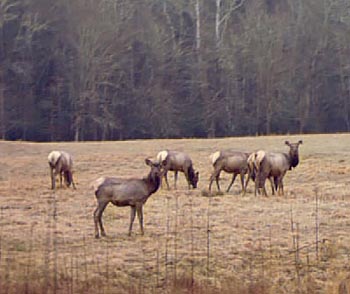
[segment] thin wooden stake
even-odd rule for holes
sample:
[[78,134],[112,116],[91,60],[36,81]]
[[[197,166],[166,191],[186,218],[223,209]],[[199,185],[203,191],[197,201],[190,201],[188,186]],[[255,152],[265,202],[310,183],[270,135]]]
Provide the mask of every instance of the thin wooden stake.
[[57,246],[58,248],[57,241],[57,204],[56,195],[57,194],[53,193],[54,196],[53,201],[53,240],[54,260],[54,280],[53,282],[54,286],[53,293],[56,294],[58,289],[58,251]]
[[86,239],[85,235],[83,235],[83,246],[84,262],[84,270],[85,278],[84,276],[85,280],[85,286],[89,287],[88,286],[88,275],[87,258],[87,253],[86,246],[87,248]]
[[174,239],[174,284],[173,282],[175,290],[176,289],[177,281],[177,238],[178,220],[178,195],[176,195],[175,198],[175,222]]
[[318,190],[316,187],[315,192],[315,240],[316,245],[315,249],[316,253],[316,260],[319,261],[319,207]]
[[208,197],[208,201],[207,216],[207,278],[209,278],[210,266],[210,211],[211,197]]
[[166,228],[165,253],[165,284],[166,292],[168,292],[168,243],[170,227],[169,207],[169,198],[167,197],[166,199],[167,203],[166,205],[167,209],[167,213]]
[[296,271],[297,275],[298,287],[300,290],[301,283],[299,267],[300,262],[299,253],[300,249],[299,242],[299,223],[296,223],[296,243],[295,260]]
[[159,287],[159,283],[160,269],[160,258],[159,254],[160,246],[159,240],[158,238],[158,243],[156,255],[156,289],[160,288]]
[[193,221],[193,196],[191,192],[190,199],[190,217],[191,235],[191,294],[193,294],[194,290],[194,239],[193,228],[194,230]]
[[50,217],[51,211],[51,202],[55,197],[55,191],[53,191],[53,194],[49,201],[48,218],[47,227],[46,240],[44,255],[44,278],[42,292],[44,293],[48,293],[49,289],[49,285],[50,271],[51,273],[50,266],[50,261],[51,241],[51,233],[52,235],[51,226],[51,215]]
[[292,205],[291,204],[290,213],[291,226],[292,240],[292,249],[295,250],[296,248],[295,239],[296,235],[295,237],[294,226],[293,211]]

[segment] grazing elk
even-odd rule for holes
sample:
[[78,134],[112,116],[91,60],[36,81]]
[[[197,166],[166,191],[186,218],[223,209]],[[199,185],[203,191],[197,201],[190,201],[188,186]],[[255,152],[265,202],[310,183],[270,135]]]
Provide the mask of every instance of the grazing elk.
[[73,161],[71,156],[69,153],[62,151],[52,151],[48,156],[48,162],[50,167],[51,183],[51,189],[55,189],[56,185],[56,176],[59,175],[60,183],[60,187],[62,187],[62,177],[64,177],[65,182],[68,187],[72,184],[72,185],[74,189],[76,188],[73,179],[72,170],[73,172]]
[[145,177],[141,179],[128,179],[109,177],[103,177],[96,180],[93,184],[98,205],[94,212],[95,234],[96,239],[100,237],[100,231],[102,236],[106,236],[102,221],[102,215],[107,205],[111,203],[116,206],[130,206],[131,208],[129,231],[129,237],[131,234],[132,228],[136,212],[139,220],[141,234],[144,235],[143,222],[143,206],[149,197],[159,189],[162,173],[161,169],[164,164],[155,163],[148,159],[145,159],[145,163],[151,168],[149,174]]
[[214,168],[214,170],[210,178],[209,189],[211,193],[211,187],[215,178],[216,182],[217,188],[220,191],[219,179],[221,171],[225,171],[225,172],[233,174],[231,182],[227,189],[228,193],[235,180],[239,173],[241,181],[242,188],[242,192],[245,193],[244,178],[248,170],[248,166],[247,161],[249,153],[234,151],[224,150],[226,151],[218,151],[210,155],[211,162]]
[[256,179],[258,188],[263,188],[264,184],[267,177],[273,177],[276,190],[278,188],[278,195],[284,195],[283,179],[287,171],[297,166],[299,162],[299,151],[298,153],[299,145],[303,143],[301,140],[296,143],[289,143],[289,141],[285,141],[285,144],[290,147],[289,153],[284,153],[266,152],[264,156],[259,159]]
[[186,154],[181,152],[165,150],[158,153],[157,158],[158,162],[166,161],[164,168],[164,178],[168,189],[170,189],[167,177],[167,171],[174,171],[174,186],[176,190],[176,186],[178,173],[180,171],[184,173],[188,184],[188,189],[190,189],[191,184],[193,188],[197,188],[197,184],[199,179],[199,172],[195,172],[192,162],[191,158]]

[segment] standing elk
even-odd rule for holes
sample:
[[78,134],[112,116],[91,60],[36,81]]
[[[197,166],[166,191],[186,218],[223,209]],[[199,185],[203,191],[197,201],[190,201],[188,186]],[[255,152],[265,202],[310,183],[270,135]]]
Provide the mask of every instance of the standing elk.
[[302,139],[296,143],[289,143],[289,141],[285,141],[285,144],[290,147],[289,153],[266,152],[264,156],[258,160],[258,164],[256,180],[257,188],[263,188],[267,177],[273,177],[276,190],[278,186],[278,195],[284,195],[283,179],[287,171],[297,166],[299,162],[299,154],[298,150],[301,143],[302,145]]
[[[256,197],[258,192],[260,195],[260,190],[258,185],[258,181],[256,179],[258,169],[259,171],[260,164],[265,155],[266,151],[260,150],[250,154],[247,160],[248,166],[248,177],[245,186],[245,191],[246,191],[248,184],[251,178],[255,182],[255,186],[254,193]],[[271,186],[272,194],[273,196],[275,193],[275,184],[271,175],[269,175],[268,178],[270,182]],[[268,194],[266,193],[265,184],[262,188],[263,190],[263,194],[266,195]],[[277,190],[277,185],[276,188]]]
[[195,172],[192,162],[191,158],[186,154],[182,152],[165,150],[158,153],[157,158],[158,162],[166,161],[164,168],[164,178],[167,185],[168,190],[170,189],[167,177],[167,171],[174,171],[174,186],[176,190],[176,186],[178,174],[179,170],[184,173],[188,184],[188,189],[190,189],[191,184],[193,188],[197,188],[197,184],[199,179],[199,172]]
[[62,151],[52,151],[48,156],[48,162],[50,167],[51,185],[51,189],[55,190],[56,186],[56,176],[59,175],[60,182],[60,186],[62,189],[62,178],[63,176],[65,182],[68,187],[72,184],[73,188],[76,189],[75,184],[73,180],[73,173],[72,175],[73,167],[73,161],[71,156],[69,153]]
[[224,150],[226,151],[218,151],[210,155],[211,162],[214,168],[214,170],[210,178],[209,189],[211,193],[211,187],[214,180],[215,179],[218,191],[220,191],[219,179],[221,171],[225,171],[225,172],[233,174],[232,179],[226,191],[228,193],[238,174],[240,175],[241,182],[242,188],[242,193],[245,193],[244,179],[245,175],[248,171],[248,165],[247,161],[249,154],[244,152],[234,151]]
[[127,179],[111,177],[103,177],[96,180],[93,184],[98,205],[94,212],[95,234],[96,239],[100,237],[100,231],[102,236],[106,236],[102,221],[102,215],[106,207],[110,203],[118,207],[129,206],[131,207],[129,231],[129,237],[131,234],[132,228],[136,212],[139,220],[141,234],[144,235],[143,222],[143,206],[149,197],[159,189],[162,173],[161,169],[165,162],[161,164],[155,163],[148,159],[145,159],[145,163],[151,168],[149,174],[145,177],[141,179]]

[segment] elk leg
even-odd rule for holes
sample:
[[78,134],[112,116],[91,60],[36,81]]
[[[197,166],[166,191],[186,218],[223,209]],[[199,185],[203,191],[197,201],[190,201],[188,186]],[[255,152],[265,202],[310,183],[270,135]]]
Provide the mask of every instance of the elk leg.
[[51,182],[51,189],[54,190],[55,188],[55,175],[53,171],[53,168],[50,168]]
[[257,175],[256,181],[257,193],[260,195],[268,196],[267,195],[265,187],[265,175],[260,170]]
[[210,179],[209,188],[208,186],[209,192],[211,192],[211,187],[214,179],[212,174],[211,176]]
[[277,193],[281,196],[285,195],[284,194],[283,179],[283,177],[280,177],[279,182],[279,187],[278,192],[280,193]]
[[215,169],[214,171],[210,178],[209,189],[210,193],[211,191],[211,187],[214,180],[215,179],[218,191],[220,191],[219,180],[220,170],[218,173]]
[[244,173],[241,172],[240,175],[241,182],[242,188],[242,192],[241,192],[244,196],[245,192],[245,187],[244,183],[245,177]]
[[275,195],[274,180],[274,178],[270,177],[269,178],[269,179],[271,187],[272,195]]
[[131,236],[131,233],[133,224],[135,217],[136,212],[136,208],[135,206],[131,206],[130,221],[129,232],[129,236]]
[[178,175],[178,171],[174,171],[174,189],[177,189],[177,185],[176,187]]
[[94,213],[94,217],[95,231],[95,237],[96,239],[100,237],[98,224],[98,220],[99,206],[95,209]]
[[139,221],[140,228],[141,234],[142,235],[144,235],[143,222],[143,210],[142,203],[141,205],[137,205],[136,208],[137,214]]
[[247,181],[245,183],[242,196],[244,196],[246,193],[247,187],[251,177],[251,173],[249,169],[247,177]]
[[219,181],[221,171],[217,171],[219,172],[216,172],[215,180],[216,182],[217,188],[219,192],[221,191]]
[[263,195],[266,197],[268,197],[268,196],[265,185],[266,181],[266,177],[264,174],[264,177],[262,181],[261,186],[263,191]]
[[258,186],[257,191],[258,195],[262,195],[267,197],[268,196],[267,193],[265,186],[265,181],[262,183],[264,184],[258,183]]
[[101,209],[100,208],[99,219],[99,224],[101,232],[101,236],[104,237],[106,236],[105,230],[103,224],[102,219],[102,215],[108,203],[105,204],[104,203]]
[[215,178],[218,191],[222,190],[220,189],[219,180],[221,171],[219,171],[216,176]]
[[237,175],[238,174],[234,173],[230,184],[229,185],[226,192],[230,192],[229,191],[233,184]]
[[100,202],[99,201],[98,206],[94,212],[95,233],[95,238],[99,238],[100,237],[99,230],[99,226],[100,228],[101,234],[102,236],[106,236],[106,234],[103,226],[102,217],[103,212],[106,207],[108,203],[109,202]]
[[[247,180],[245,184],[243,195],[243,197],[246,193],[248,184],[250,180],[253,180],[256,184],[256,174],[255,170],[248,167],[248,171]],[[255,188],[257,186],[254,184]],[[255,197],[256,195],[256,190],[255,192]]]
[[167,177],[167,171],[164,172],[164,177],[167,187],[168,190],[170,190],[170,189]]
[[260,176],[260,172],[257,172],[255,180],[255,189],[254,193],[256,197],[258,193],[259,195],[259,186]]
[[262,174],[260,171],[257,173],[256,182],[256,192],[257,190],[260,195],[260,189],[262,189],[263,195],[267,197],[268,196],[266,190],[265,186],[266,176],[263,172]]
[[279,185],[278,181],[278,177],[274,177],[274,186],[276,193],[278,190],[278,183]]
[[262,189],[263,189],[263,195],[266,197],[268,197],[267,190],[266,192],[265,184]]
[[[189,175],[189,169],[186,170],[186,168],[184,172],[183,172],[185,176],[188,186],[188,190],[192,189],[191,188],[192,182]],[[177,175],[178,171],[174,172],[176,173],[176,178],[177,180]]]
[[74,184],[73,176],[71,171],[68,171],[70,179],[71,179],[71,183],[73,187],[73,189],[76,189],[75,182]]
[[285,174],[286,173],[282,174],[277,177],[278,187],[278,195],[283,196],[284,194],[283,177],[284,179]]
[[70,186],[72,183],[74,188],[74,185],[73,180],[72,173],[71,171],[67,171],[65,172],[66,182],[66,186],[69,187],[70,187]]
[[60,177],[60,188],[62,188],[62,181],[63,175],[62,177],[62,172],[59,173]]

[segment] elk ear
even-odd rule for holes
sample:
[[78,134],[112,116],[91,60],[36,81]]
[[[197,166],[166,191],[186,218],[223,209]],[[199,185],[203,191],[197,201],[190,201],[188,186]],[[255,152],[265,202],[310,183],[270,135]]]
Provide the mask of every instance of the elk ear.
[[300,139],[298,143],[301,144],[304,142],[301,140]]
[[289,141],[285,141],[285,144],[289,146],[290,145]]
[[152,166],[153,163],[152,162],[150,159],[146,158],[145,161],[146,165],[151,166]]

